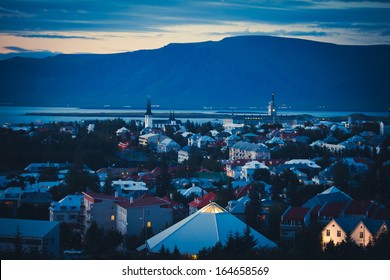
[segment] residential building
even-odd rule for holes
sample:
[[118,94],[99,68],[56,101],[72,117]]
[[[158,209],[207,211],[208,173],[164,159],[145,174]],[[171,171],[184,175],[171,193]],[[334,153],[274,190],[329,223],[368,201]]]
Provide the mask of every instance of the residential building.
[[244,142],[240,141],[235,144],[230,148],[229,153],[229,160],[244,159],[258,160],[265,159],[270,159],[270,151],[266,145],[262,144],[257,144]]
[[246,163],[242,168],[241,174],[241,178],[246,180],[247,181],[252,181],[253,179],[253,174],[254,174],[256,170],[264,169],[266,170],[270,169],[267,166],[260,162],[255,160],[256,161],[251,161]]
[[310,223],[310,215],[312,208],[296,207],[289,206],[286,211],[282,214],[281,218],[280,229],[280,242],[287,244],[294,245],[295,239],[298,232],[302,231],[304,227],[308,226]]
[[139,236],[142,231],[145,227],[152,228],[153,232],[157,233],[172,225],[173,219],[173,212],[170,207],[170,202],[161,198],[148,195],[144,195],[138,199],[129,198],[129,200],[118,202],[116,204],[116,228],[119,232],[130,236],[134,235]]
[[15,237],[18,232],[21,238],[22,251],[25,252],[36,251],[41,252],[46,255],[50,259],[60,259],[60,229],[59,222],[35,220],[11,219],[0,218],[0,252],[12,254],[15,250]]
[[119,202],[127,201],[127,199],[120,197],[113,196],[99,193],[89,192],[83,192],[84,198],[84,211],[83,215],[84,221],[84,234],[94,221],[100,227],[106,230],[114,230],[116,225],[116,203]]
[[187,205],[189,205],[189,213],[190,215],[196,212],[200,209],[212,202],[216,199],[216,194],[213,192],[211,192],[206,194],[201,197],[197,197]]
[[84,195],[69,195],[57,202],[52,202],[49,209],[50,217],[49,216],[50,221],[54,221],[63,222],[77,226],[79,225],[81,221],[80,217],[81,217],[84,211]]
[[168,153],[173,151],[176,152],[180,150],[180,145],[173,140],[169,138],[167,138],[162,141],[158,143],[157,148],[157,152],[160,153]]
[[163,140],[167,138],[167,136],[161,134],[147,133],[149,134],[144,134],[139,136],[139,144],[142,146],[148,146],[152,148],[157,148],[158,144],[162,142]]

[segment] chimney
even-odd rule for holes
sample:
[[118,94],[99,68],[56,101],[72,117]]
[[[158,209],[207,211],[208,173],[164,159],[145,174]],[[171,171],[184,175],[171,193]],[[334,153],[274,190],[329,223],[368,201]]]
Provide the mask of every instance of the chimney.
[[118,195],[118,191],[115,191],[115,196],[117,199]]
[[133,197],[129,197],[131,198],[129,200],[131,205],[133,205],[134,201]]

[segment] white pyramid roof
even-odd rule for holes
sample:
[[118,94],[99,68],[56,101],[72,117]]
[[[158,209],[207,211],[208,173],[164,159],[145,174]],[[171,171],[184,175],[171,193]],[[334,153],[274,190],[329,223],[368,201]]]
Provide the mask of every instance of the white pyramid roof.
[[[197,254],[201,249],[215,246],[218,241],[225,245],[230,233],[234,233],[238,232],[242,235],[246,227],[246,224],[215,203],[213,202],[198,211],[151,238],[146,241],[146,245],[149,251],[154,252],[160,252],[162,245],[172,253],[176,244],[181,254]],[[250,227],[251,233],[257,241],[257,247],[262,247],[275,248],[277,245]]]

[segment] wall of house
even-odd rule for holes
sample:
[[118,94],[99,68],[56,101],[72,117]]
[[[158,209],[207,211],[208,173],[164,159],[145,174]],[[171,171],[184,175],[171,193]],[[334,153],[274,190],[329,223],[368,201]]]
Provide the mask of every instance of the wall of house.
[[332,239],[335,245],[336,245],[340,243],[346,238],[346,234],[335,221],[331,221],[324,229],[322,232],[322,241],[324,246],[331,241]]
[[172,210],[168,208],[161,208],[157,205],[142,207],[132,208],[127,208],[127,235],[139,235],[147,222],[151,222],[151,226],[155,234],[165,229],[172,224],[173,219]]
[[93,203],[85,199],[85,233],[94,220],[98,226],[103,228],[106,230],[111,230],[115,229],[115,224],[116,216],[115,218],[116,210],[114,201],[110,200],[102,200],[98,202]]
[[372,235],[365,225],[364,225],[361,221],[352,233],[351,231],[351,239],[355,241],[356,244],[366,247],[369,243],[369,242],[373,240],[373,236]]

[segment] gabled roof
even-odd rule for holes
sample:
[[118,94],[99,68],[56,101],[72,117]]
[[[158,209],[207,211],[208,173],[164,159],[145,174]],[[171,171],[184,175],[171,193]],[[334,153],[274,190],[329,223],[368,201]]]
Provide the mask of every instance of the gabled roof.
[[263,144],[258,144],[243,142],[241,141],[236,143],[231,147],[235,149],[251,151],[259,153],[262,152],[269,152],[269,150],[267,146]]
[[324,204],[318,212],[318,216],[319,218],[324,217],[330,217],[335,218],[341,216],[343,213],[343,211],[347,206],[349,202],[348,201],[344,201],[342,202],[328,202]]
[[[146,241],[146,246],[149,251],[158,253],[163,245],[172,252],[176,245],[181,254],[197,254],[201,249],[215,246],[218,241],[225,245],[229,235],[238,232],[242,234],[246,228],[246,224],[215,203],[211,203],[195,213],[177,223],[156,235]],[[262,247],[275,248],[277,245],[250,227],[251,234],[257,241],[257,247]]]
[[233,193],[236,198],[237,199],[242,198],[240,197],[246,196],[251,189],[253,187],[250,185],[246,185],[244,186],[239,188],[234,191],[234,193]]
[[346,234],[350,234],[356,227],[359,224],[361,220],[360,218],[344,217],[339,217],[333,220],[343,229],[343,230]]
[[312,207],[315,205],[323,205],[327,202],[336,202],[351,201],[352,199],[350,196],[343,192],[339,190],[335,187],[331,187],[325,191],[319,194],[318,194],[303,204],[302,207]]
[[366,216],[370,207],[371,207],[375,204],[370,201],[357,201],[355,200],[351,202],[345,210],[345,215],[355,215]]
[[284,213],[282,216],[282,221],[286,222],[287,221],[298,221],[303,223],[306,215],[310,212],[311,208],[295,207],[289,207]]
[[205,195],[201,198],[196,198],[188,204],[191,206],[199,209],[202,208],[210,203],[215,200],[216,194],[213,192],[211,192]]

